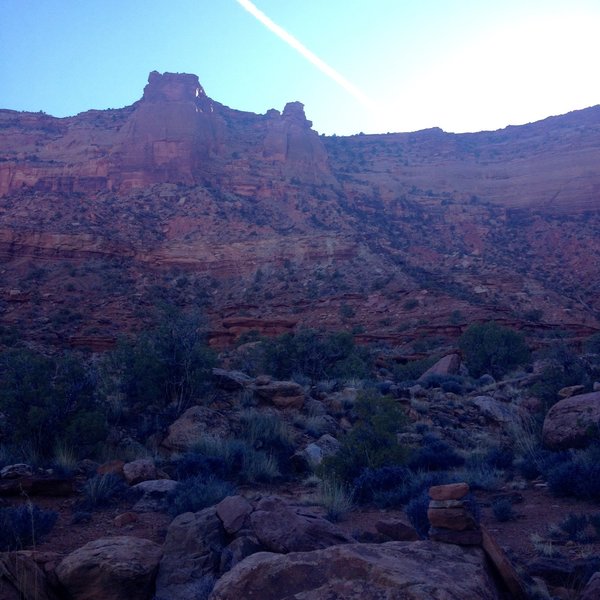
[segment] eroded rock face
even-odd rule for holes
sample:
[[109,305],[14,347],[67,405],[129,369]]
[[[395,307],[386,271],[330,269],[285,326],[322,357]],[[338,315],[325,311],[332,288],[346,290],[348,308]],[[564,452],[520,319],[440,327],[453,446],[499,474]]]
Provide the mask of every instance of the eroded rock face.
[[73,600],[150,600],[153,594],[155,577],[162,554],[160,546],[146,539],[122,536],[96,540],[87,544],[68,555],[57,567],[56,574],[68,597]]
[[353,543],[355,540],[331,523],[309,511],[304,511],[290,506],[281,498],[274,496],[267,496],[257,503],[254,511],[250,516],[250,527],[264,548],[270,551],[283,553],[318,549],[337,544]]
[[236,600],[243,599],[278,600],[300,597],[304,600],[322,600],[326,598],[342,598],[346,600],[462,600],[493,600],[500,597],[486,567],[481,549],[460,547],[426,541],[416,542],[392,542],[381,544],[358,544],[334,546],[321,550],[280,555],[259,553],[246,558],[218,581],[211,596],[211,600]]
[[590,435],[600,427],[600,392],[593,392],[563,399],[552,406],[545,417],[542,433],[544,445],[552,449],[564,449],[582,447],[589,443]]
[[196,600],[198,587],[205,578],[211,578],[219,572],[221,560],[221,553],[227,542],[224,528],[215,508],[211,507],[196,513],[184,513],[175,518],[169,527],[163,548],[164,552],[156,582],[156,596],[163,599]]

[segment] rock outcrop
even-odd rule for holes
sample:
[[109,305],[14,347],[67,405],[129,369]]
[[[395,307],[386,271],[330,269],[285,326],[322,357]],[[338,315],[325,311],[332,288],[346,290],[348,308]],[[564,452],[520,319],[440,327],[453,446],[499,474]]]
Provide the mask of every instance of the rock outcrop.
[[542,432],[543,442],[547,447],[555,450],[582,447],[587,445],[600,427],[600,392],[591,392],[591,393],[572,396],[559,401],[551,407],[545,417]]
[[155,577],[162,554],[160,546],[146,539],[122,536],[95,540],[74,551],[61,561],[56,570],[59,583],[65,591],[67,597],[73,600],[150,600],[153,594]]
[[342,598],[348,600],[434,600],[442,597],[449,600],[493,600],[500,597],[486,566],[482,550],[475,548],[465,548],[426,541],[413,542],[391,542],[380,544],[355,544],[335,546],[312,552],[300,552],[283,555],[264,553],[254,554],[237,565],[218,581],[211,596],[211,600],[237,600],[241,599],[280,600],[300,597],[306,600],[321,600],[325,598]]

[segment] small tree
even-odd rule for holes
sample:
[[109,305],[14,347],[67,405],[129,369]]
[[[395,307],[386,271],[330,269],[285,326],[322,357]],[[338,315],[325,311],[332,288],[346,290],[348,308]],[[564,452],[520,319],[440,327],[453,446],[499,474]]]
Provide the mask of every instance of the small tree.
[[399,465],[405,463],[408,455],[406,449],[397,442],[397,434],[407,421],[403,410],[395,399],[387,396],[383,397],[372,391],[359,393],[355,407],[358,420],[351,431],[341,438],[341,447],[338,453],[324,461],[324,473],[350,483],[366,468],[375,469],[382,467]]
[[500,377],[512,369],[529,361],[530,355],[523,335],[509,328],[501,326],[494,322],[471,325],[460,338],[459,345],[464,354],[466,364],[472,375],[478,377],[484,374],[488,373],[496,377]]

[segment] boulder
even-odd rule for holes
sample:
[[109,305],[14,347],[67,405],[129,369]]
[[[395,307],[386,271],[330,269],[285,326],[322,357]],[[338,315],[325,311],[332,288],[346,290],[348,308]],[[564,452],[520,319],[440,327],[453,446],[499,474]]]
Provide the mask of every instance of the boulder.
[[597,600],[600,596],[600,572],[596,572],[590,579],[581,593],[580,600]]
[[431,376],[441,376],[454,375],[458,373],[460,368],[461,363],[460,356],[454,353],[443,357],[439,360],[420,376],[416,381],[426,381]]
[[299,470],[310,470],[320,465],[324,458],[335,455],[339,451],[341,444],[336,438],[329,434],[324,434],[315,442],[309,444],[302,450],[295,453],[292,457],[292,461]]
[[135,485],[131,489],[133,494],[140,497],[131,510],[137,512],[159,512],[167,509],[168,499],[169,494],[177,487],[178,482],[173,480],[161,479],[157,480],[144,481]]
[[428,492],[431,499],[435,501],[459,500],[465,497],[469,492],[469,485],[463,482],[461,483],[448,484],[433,486],[430,487]]
[[4,600],[56,600],[57,598],[49,586],[44,570],[39,566],[30,553],[17,552],[0,553],[0,597]]
[[266,381],[258,377],[250,388],[260,397],[270,402],[279,408],[294,408],[298,409],[302,408],[305,398],[304,390],[302,386],[292,381]]
[[224,573],[232,568],[246,557],[261,551],[265,550],[254,536],[241,536],[234,539],[229,545],[225,547],[221,555],[220,573]]
[[520,417],[516,408],[512,405],[507,404],[495,398],[488,396],[478,396],[473,399],[473,404],[478,407],[481,413],[488,419],[502,425],[506,425],[520,421]]
[[76,550],[63,559],[56,569],[57,580],[71,600],[150,600],[153,594],[155,578],[162,553],[160,546],[146,539],[122,536],[113,538],[99,539],[91,542]]
[[600,392],[592,392],[587,394],[577,395],[561,400],[552,406],[545,417],[542,433],[543,442],[546,447],[554,450],[583,447],[590,441],[590,432],[597,432],[600,425]]
[[269,551],[282,553],[313,550],[327,547],[332,545],[352,543],[356,541],[329,521],[311,512],[292,507],[284,500],[276,496],[267,496],[259,501],[250,517],[250,528],[261,544]]
[[244,389],[252,383],[254,382],[254,379],[242,372],[233,370],[231,371],[218,368],[213,368],[212,372],[218,387],[230,391],[235,391]]
[[163,554],[156,581],[156,598],[187,600],[196,600],[198,596],[198,587],[203,585],[204,581],[216,575],[220,569],[222,550],[227,544],[225,531],[214,506],[195,513],[185,513],[176,517],[169,526],[163,548]]
[[148,458],[144,459],[140,459],[127,463],[123,467],[123,472],[125,479],[129,485],[134,485],[145,481],[157,479],[157,470],[153,460]]
[[229,534],[235,534],[241,529],[253,509],[251,504],[242,496],[237,495],[235,496],[228,496],[216,505],[216,513],[221,520],[225,531]]
[[162,444],[167,450],[178,452],[184,452],[188,450],[202,438],[207,435],[218,437],[226,437],[230,430],[228,419],[220,412],[210,408],[201,406],[193,406],[183,413],[168,429],[168,434]]
[[575,395],[579,394],[585,390],[585,385],[574,385],[570,386],[564,387],[558,391],[558,396],[562,399],[571,397]]
[[0,470],[0,479],[15,479],[23,477],[29,477],[33,475],[33,470],[31,466],[27,464],[23,463],[18,463],[16,464],[8,465],[4,467]]
[[391,540],[398,541],[415,541],[419,540],[419,536],[413,527],[399,518],[386,518],[378,521],[375,525],[377,531]]
[[438,544],[428,541],[411,542],[389,542],[381,544],[354,544],[334,546],[321,550],[280,555],[262,552],[254,554],[238,564],[218,581],[211,596],[211,600],[238,600],[242,599],[279,600],[298,598],[305,600],[322,600],[326,598],[350,600],[436,600],[442,598],[446,600],[497,600],[500,596],[487,569],[484,555],[480,549]]

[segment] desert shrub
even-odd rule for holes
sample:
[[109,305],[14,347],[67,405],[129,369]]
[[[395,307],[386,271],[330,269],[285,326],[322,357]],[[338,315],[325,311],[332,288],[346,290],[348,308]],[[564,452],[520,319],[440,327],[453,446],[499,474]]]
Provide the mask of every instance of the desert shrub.
[[206,436],[196,443],[193,449],[194,453],[201,455],[207,460],[218,466],[217,470],[213,474],[228,479],[236,480],[240,482],[271,482],[280,476],[277,459],[261,450],[257,450],[246,440],[234,438],[217,438]]
[[511,447],[491,446],[485,453],[483,457],[483,461],[492,468],[505,470],[511,468],[514,460],[514,453]]
[[352,510],[354,504],[352,493],[347,486],[335,479],[325,479],[320,482],[318,493],[318,503],[326,509],[326,518],[332,522],[336,522],[342,519],[346,514]]
[[457,394],[463,394],[465,390],[465,381],[464,377],[456,375],[442,375],[432,374],[422,380],[422,385],[427,388],[441,387],[444,392],[449,392]]
[[195,476],[207,476],[212,475],[223,478],[227,476],[227,470],[225,460],[219,456],[208,456],[199,452],[188,452],[178,457],[174,462],[174,475],[177,480],[183,480]]
[[163,311],[160,323],[156,328],[143,332],[133,339],[121,339],[116,349],[105,357],[102,367],[102,381],[101,391],[107,399],[118,397],[122,398],[121,417],[133,423],[139,421],[140,416],[151,417],[164,413],[165,420],[169,420],[179,415],[210,388],[212,377],[211,370],[215,363],[214,353],[207,345],[202,321],[197,314],[187,315],[167,306]]
[[409,461],[409,466],[414,470],[444,470],[464,464],[464,458],[457,453],[449,444],[442,440],[431,434],[425,434],[422,441],[422,445],[414,452]]
[[561,459],[555,463],[545,464],[543,468],[547,479],[550,491],[557,496],[571,496],[581,499],[596,500],[600,499],[600,447],[596,444],[586,449],[561,453]]
[[364,469],[362,472],[352,483],[353,495],[356,501],[362,504],[368,503],[373,501],[378,497],[382,498],[382,493],[389,492],[402,488],[411,477],[412,475],[409,469],[403,466],[389,466],[376,469]]
[[573,513],[569,513],[559,524],[558,526],[562,532],[564,532],[569,540],[584,541],[586,534],[585,530],[587,529],[589,522],[587,515],[577,515]]
[[366,468],[376,469],[381,467],[399,465],[405,462],[407,455],[406,450],[398,444],[396,436],[401,427],[406,423],[405,413],[393,398],[387,396],[381,397],[375,391],[359,391],[354,409],[358,420],[352,429],[341,438],[341,449],[333,456],[323,460],[322,470],[347,483],[351,482]]
[[172,516],[176,516],[185,512],[196,512],[210,506],[216,504],[226,497],[235,494],[235,487],[230,483],[214,477],[196,476],[187,479],[179,483],[169,496],[169,512]]
[[405,364],[396,364],[392,367],[393,377],[394,381],[398,383],[407,382],[412,382],[416,380],[432,366],[438,360],[434,357],[430,357],[424,359],[408,362]]
[[467,366],[474,377],[479,377],[487,373],[495,377],[500,377],[512,369],[528,362],[531,357],[522,334],[492,322],[471,325],[464,333],[459,340],[459,345],[464,355]]
[[114,474],[106,474],[104,475],[96,475],[86,481],[82,489],[83,497],[80,507],[90,510],[107,507],[118,503],[125,495],[128,489],[122,478]]
[[56,512],[48,510],[43,510],[35,505],[28,503],[16,507],[0,508],[0,551],[6,551],[19,550],[42,540],[53,528],[58,516]]
[[566,345],[559,343],[542,354],[542,356],[548,363],[544,368],[538,381],[531,386],[530,391],[542,401],[546,410],[552,406],[558,399],[558,393],[563,387],[582,384],[590,388],[591,380],[588,365],[570,349]]
[[429,505],[429,497],[428,492],[424,491],[412,498],[406,507],[406,514],[411,524],[414,528],[419,536],[423,539],[427,538],[430,525],[427,514],[427,512]]
[[254,450],[259,450],[274,458],[281,472],[287,472],[290,468],[290,458],[295,449],[290,430],[279,414],[262,412],[252,409],[242,411],[240,418],[242,425],[242,436]]
[[313,382],[324,379],[339,378],[365,378],[369,376],[372,368],[372,358],[366,349],[355,346],[353,336],[345,331],[322,336],[313,330],[305,329],[294,334],[288,333],[274,339],[262,342],[263,359],[260,370],[282,379],[289,379],[296,373],[303,374]]
[[6,444],[17,446],[26,444],[42,459],[49,458],[58,443],[65,442],[71,446],[79,457],[87,456],[106,435],[106,421],[94,399],[95,385],[95,373],[73,353],[67,352],[57,358],[50,358],[36,352],[21,348],[0,353],[0,411],[4,416],[4,426],[0,425],[0,436]]
[[495,490],[499,488],[504,481],[503,472],[484,463],[480,463],[454,471],[453,475],[459,481],[464,481],[474,490]]
[[585,342],[584,347],[585,351],[592,354],[600,354],[600,333],[596,333],[588,338]]
[[516,517],[511,500],[508,498],[500,498],[493,501],[491,506],[493,515],[497,521],[502,522],[506,522],[510,520],[514,520]]

